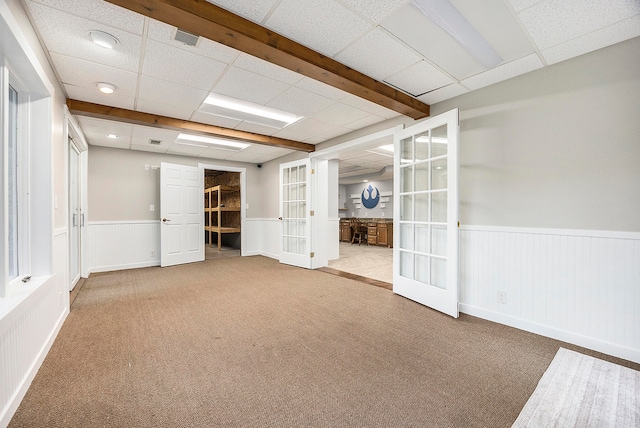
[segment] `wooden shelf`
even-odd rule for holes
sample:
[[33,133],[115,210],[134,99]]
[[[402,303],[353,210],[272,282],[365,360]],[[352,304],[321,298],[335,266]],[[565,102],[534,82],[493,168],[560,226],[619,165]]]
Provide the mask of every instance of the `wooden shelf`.
[[[218,185],[204,190],[205,204],[205,225],[204,229],[209,235],[209,242],[212,246],[213,233],[217,234],[218,250],[221,251],[221,234],[228,233],[237,233],[241,231],[240,224],[240,188],[235,186]],[[237,212],[237,215],[230,216],[225,214],[232,214]]]

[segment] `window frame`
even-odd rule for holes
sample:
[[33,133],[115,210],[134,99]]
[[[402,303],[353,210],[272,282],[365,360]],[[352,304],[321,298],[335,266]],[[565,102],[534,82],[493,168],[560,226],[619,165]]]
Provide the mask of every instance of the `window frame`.
[[[30,222],[31,216],[29,194],[29,137],[30,121],[29,108],[30,98],[25,86],[13,71],[9,65],[5,64],[8,72],[8,81],[6,86],[7,96],[7,108],[9,109],[8,101],[9,87],[13,88],[17,94],[16,153],[16,177],[17,218],[18,222],[17,233],[18,250],[17,255],[17,276],[8,280],[7,288],[12,289],[19,285],[25,277],[31,277],[30,248]],[[8,214],[9,210],[14,207],[7,206],[4,212]],[[7,126],[13,124],[7,122]]]

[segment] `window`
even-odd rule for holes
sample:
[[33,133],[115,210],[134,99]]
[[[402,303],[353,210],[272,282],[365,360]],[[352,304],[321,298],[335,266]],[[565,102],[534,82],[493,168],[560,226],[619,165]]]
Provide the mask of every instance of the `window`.
[[[47,89],[35,77],[33,69],[11,69],[12,63],[0,52],[0,134],[1,140],[0,161],[0,234],[2,245],[0,249],[0,298],[20,294],[36,287],[52,274],[52,250],[53,236],[52,223],[51,142],[51,98]],[[25,61],[16,61],[21,66]],[[24,280],[31,277],[31,281]]]
[[18,265],[19,259],[18,255],[19,251],[18,242],[18,204],[19,202],[18,191],[18,92],[10,84],[8,88],[9,95],[8,100],[8,172],[7,176],[8,186],[8,253],[9,264],[8,279],[10,282],[17,277],[19,273]]

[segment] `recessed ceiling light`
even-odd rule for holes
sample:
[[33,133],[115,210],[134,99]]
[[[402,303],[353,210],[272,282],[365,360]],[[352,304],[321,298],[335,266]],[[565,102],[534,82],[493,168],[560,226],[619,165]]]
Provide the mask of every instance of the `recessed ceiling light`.
[[281,129],[301,119],[304,116],[299,116],[292,113],[230,97],[216,94],[210,94],[204,102],[200,109],[201,112],[223,117],[231,118],[274,128]]
[[95,85],[98,87],[99,91],[105,94],[110,94],[114,93],[117,88],[115,85],[109,83],[103,82],[99,82]]
[[107,134],[106,136],[111,139],[115,139],[119,138],[118,135],[114,134]]
[[101,31],[96,30],[92,30],[89,34],[93,42],[100,46],[105,48],[112,49],[119,43],[118,39],[108,33]]
[[250,146],[250,144],[218,138],[187,134],[180,133],[175,142],[176,144],[200,147],[213,148],[224,150],[240,151]]

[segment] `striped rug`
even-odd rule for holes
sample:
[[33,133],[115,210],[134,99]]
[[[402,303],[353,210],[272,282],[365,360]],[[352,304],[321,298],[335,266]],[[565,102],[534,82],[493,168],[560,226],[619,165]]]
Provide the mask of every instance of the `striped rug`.
[[638,371],[562,348],[560,348],[512,427],[519,427],[640,427],[640,372]]

